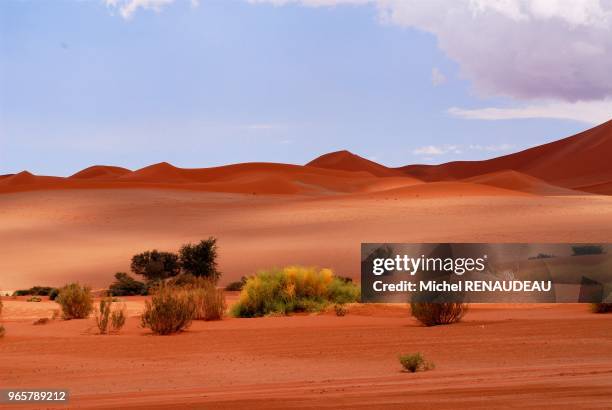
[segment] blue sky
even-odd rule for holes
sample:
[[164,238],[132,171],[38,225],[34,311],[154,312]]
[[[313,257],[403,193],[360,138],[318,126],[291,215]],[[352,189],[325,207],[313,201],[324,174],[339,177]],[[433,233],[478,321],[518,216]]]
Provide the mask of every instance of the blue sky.
[[[454,48],[446,49],[443,34],[412,24],[404,24],[382,19],[380,6],[373,2],[312,7],[307,3],[278,1],[274,4],[226,0],[193,2],[164,0],[48,1],[9,0],[0,2],[0,174],[29,170],[39,174],[68,175],[93,164],[119,165],[134,169],[164,160],[183,167],[203,167],[249,161],[304,163],[328,151],[346,149],[389,166],[488,158],[564,137],[592,126],[597,120],[551,113],[522,115],[556,104],[582,104],[585,97],[572,98],[561,95],[529,96],[519,89],[515,96],[507,89],[482,91],[470,65]],[[487,118],[491,106],[506,114]],[[135,2],[136,7],[129,15],[120,8]],[[506,113],[518,109],[519,115]]]

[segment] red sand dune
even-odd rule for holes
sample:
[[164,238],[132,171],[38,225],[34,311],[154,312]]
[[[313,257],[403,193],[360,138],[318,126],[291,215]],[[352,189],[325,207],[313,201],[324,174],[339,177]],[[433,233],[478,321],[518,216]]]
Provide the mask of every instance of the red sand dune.
[[584,192],[579,192],[569,189],[553,185],[534,177],[512,170],[506,170],[475,176],[476,177],[467,178],[463,181],[472,183],[485,185],[510,190],[536,194],[541,195],[569,195],[584,194]]
[[469,178],[474,176],[507,170],[514,170],[566,188],[584,189],[588,191],[590,186],[596,185],[598,193],[612,194],[612,161],[612,120],[596,127],[564,139],[528,149],[517,153],[482,161],[458,161],[434,166],[424,165],[411,165],[399,168],[408,174],[427,181],[453,180]]
[[397,176],[402,175],[402,172],[396,170],[366,159],[345,150],[329,153],[321,156],[308,163],[307,166],[315,167],[348,171],[364,171],[376,176]]
[[131,172],[130,170],[122,167],[111,166],[95,165],[78,172],[69,177],[73,179],[96,179],[101,180],[114,179],[129,173]]
[[[568,138],[509,155],[484,161],[454,162],[435,166],[411,165],[399,168],[389,168],[346,151],[339,151],[323,155],[303,166],[278,163],[247,163],[208,168],[184,169],[164,162],[133,171],[120,167],[106,166],[93,166],[76,173],[69,178],[36,176],[26,171],[0,178],[0,193],[39,190],[113,188],[165,188],[234,193],[301,195],[325,195],[386,191],[390,189],[401,189],[408,196],[418,196],[420,191],[427,195],[515,195],[520,192],[542,195],[573,195],[575,190],[599,194],[612,195],[612,163],[608,160],[612,155],[612,122],[608,122],[592,129]],[[462,181],[457,184],[440,184],[429,187],[421,182]],[[490,190],[492,186],[503,190]]]

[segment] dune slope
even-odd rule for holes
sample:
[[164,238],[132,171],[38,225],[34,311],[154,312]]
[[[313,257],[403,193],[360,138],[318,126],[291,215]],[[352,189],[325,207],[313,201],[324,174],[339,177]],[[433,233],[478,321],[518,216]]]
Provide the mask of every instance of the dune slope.
[[[410,175],[426,181],[454,180],[469,178],[474,176],[507,170],[514,170],[562,187],[588,190],[591,185],[606,183],[612,182],[612,163],[609,159],[612,155],[612,120],[605,123],[570,137],[532,148],[517,153],[482,161],[460,161],[437,165],[409,165],[399,169]],[[608,186],[600,187],[598,193],[612,194],[612,190],[608,191]]]

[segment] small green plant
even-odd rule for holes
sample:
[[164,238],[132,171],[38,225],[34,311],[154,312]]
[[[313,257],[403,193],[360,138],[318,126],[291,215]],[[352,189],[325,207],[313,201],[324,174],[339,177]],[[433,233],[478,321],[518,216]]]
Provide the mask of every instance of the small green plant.
[[335,304],[334,307],[334,309],[336,316],[345,316],[348,312],[348,311],[344,304]]
[[155,334],[166,335],[180,332],[189,327],[196,313],[196,305],[192,294],[184,289],[162,284],[158,288],[150,301],[145,301],[145,309],[141,318],[141,323],[142,327],[151,329]]
[[434,363],[426,360],[420,353],[413,353],[411,354],[404,354],[399,356],[400,363],[404,369],[404,371],[410,372],[425,371],[434,369],[435,367]]
[[124,303],[120,309],[114,309],[111,313],[111,327],[110,331],[113,333],[118,333],[122,329],[125,324],[127,316],[126,308]]
[[447,302],[443,303],[423,302],[413,302],[410,304],[411,308],[411,314],[419,321],[426,326],[444,325],[459,322],[467,312],[468,308],[468,305],[463,303],[451,303]]
[[57,298],[56,297],[56,302],[61,306],[63,318],[67,320],[87,318],[94,308],[93,305],[93,298],[90,288],[77,283],[73,283],[62,287]]
[[591,305],[591,309],[593,313],[608,313],[612,312],[612,303],[594,303]]
[[29,298],[28,297],[27,302],[40,302],[43,300],[39,297],[37,296],[33,296]]
[[100,334],[106,334],[108,331],[108,326],[110,318],[112,301],[108,298],[100,299],[99,306],[95,311],[95,316],[96,324],[99,330]]
[[99,330],[100,334],[116,333],[124,326],[126,319],[126,309],[125,304],[118,308],[113,308],[113,302],[112,298],[105,298],[100,300],[99,306],[95,311],[96,324]]
[[296,312],[315,312],[323,310],[330,304],[343,304],[357,301],[359,294],[359,288],[352,283],[337,278],[330,269],[320,269],[296,266],[292,266],[279,270],[263,271],[254,276],[248,278],[240,294],[239,300],[232,308],[232,315],[239,317],[254,317],[280,314],[284,315]]

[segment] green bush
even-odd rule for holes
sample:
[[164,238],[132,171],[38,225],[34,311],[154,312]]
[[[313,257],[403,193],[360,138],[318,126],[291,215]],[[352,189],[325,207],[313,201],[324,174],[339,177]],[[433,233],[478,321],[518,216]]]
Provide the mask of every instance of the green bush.
[[602,246],[598,245],[575,245],[577,246],[572,246],[573,254],[574,256],[585,255],[596,255],[603,254],[604,250]]
[[468,305],[463,303],[443,303],[421,302],[411,302],[411,313],[416,319],[426,326],[431,326],[449,324],[460,321],[467,311],[468,309]]
[[163,280],[178,275],[180,271],[180,267],[178,257],[175,253],[153,250],[141,253],[133,256],[131,263],[131,271],[135,274],[144,276],[148,281]]
[[192,294],[188,291],[184,289],[162,284],[158,288],[150,301],[145,301],[145,309],[141,319],[141,323],[142,327],[151,329],[155,334],[166,335],[176,333],[181,331],[189,327],[196,313],[196,305]]
[[217,268],[217,247],[215,238],[211,237],[209,239],[203,240],[196,244],[186,244],[182,246],[179,252],[180,264],[183,272],[198,277],[204,277],[209,279],[216,283],[221,275]]
[[145,283],[136,280],[124,272],[117,272],[115,275],[115,280],[109,287],[109,292],[108,292],[110,296],[128,296],[147,295],[147,288]]
[[34,286],[33,288],[27,289],[18,290],[13,293],[13,296],[49,296],[56,289],[51,287],[39,286]]
[[309,312],[320,311],[325,308],[331,303],[337,303],[341,304],[355,302],[359,296],[359,288],[352,283],[344,281],[335,276],[331,270],[293,266],[278,270],[264,271],[248,278],[241,292],[239,300],[232,308],[232,315],[239,317],[256,317],[271,314],[289,314],[295,312]]
[[410,354],[399,355],[399,360],[404,370],[410,372],[425,371],[434,369],[435,367],[434,363],[428,361],[419,353],[414,353]]
[[120,307],[122,308],[112,310],[111,315],[111,327],[110,331],[114,333],[118,333],[122,329],[125,324],[127,317],[127,310],[125,304]]
[[61,306],[63,318],[67,320],[72,319],[78,319],[87,318],[94,308],[93,305],[93,297],[89,287],[79,285],[78,283],[74,283],[65,286],[60,289],[56,302]]
[[612,312],[612,303],[593,303],[591,306],[592,311],[595,313],[608,313]]

